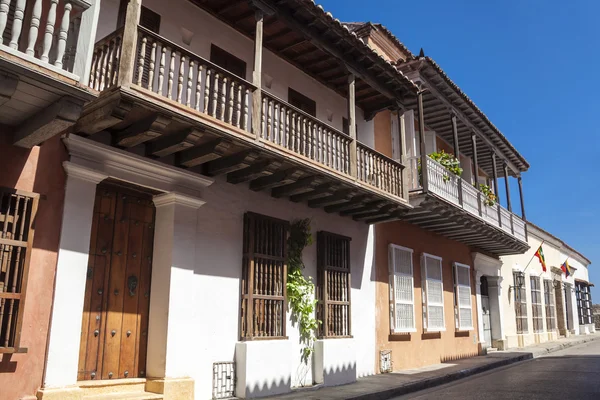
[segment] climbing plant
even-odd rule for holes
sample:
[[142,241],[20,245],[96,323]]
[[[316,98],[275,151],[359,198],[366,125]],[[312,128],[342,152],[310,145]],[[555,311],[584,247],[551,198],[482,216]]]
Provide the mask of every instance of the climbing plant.
[[306,278],[302,272],[305,266],[302,259],[302,253],[305,248],[313,243],[313,240],[310,228],[311,219],[301,219],[292,221],[290,228],[290,234],[288,240],[288,263],[287,286],[287,294],[292,314],[292,319],[298,326],[300,334],[300,341],[302,345],[301,356],[303,362],[307,363],[314,350],[315,333],[320,323],[315,317],[315,310],[317,301],[314,297],[315,287],[311,277]]
[[[432,159],[442,165],[446,170],[455,175],[460,176],[464,170],[460,166],[460,162],[454,155],[444,152],[444,150],[440,150],[439,152],[435,152],[427,155]],[[451,178],[447,173],[443,177],[444,182],[449,182]]]

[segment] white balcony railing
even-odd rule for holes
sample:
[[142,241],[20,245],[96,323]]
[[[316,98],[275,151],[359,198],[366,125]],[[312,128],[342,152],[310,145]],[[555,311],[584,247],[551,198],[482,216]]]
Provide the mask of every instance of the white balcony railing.
[[[471,184],[449,172],[446,168],[427,156],[427,190],[462,208],[469,213],[483,219],[488,223],[501,229],[505,232],[525,242],[527,241],[526,230],[526,223],[522,219],[505,208],[498,204],[491,206],[486,205],[484,202],[485,195]],[[414,157],[409,159],[409,165],[411,169],[409,175],[411,186],[411,190],[421,188],[419,165],[419,159]]]

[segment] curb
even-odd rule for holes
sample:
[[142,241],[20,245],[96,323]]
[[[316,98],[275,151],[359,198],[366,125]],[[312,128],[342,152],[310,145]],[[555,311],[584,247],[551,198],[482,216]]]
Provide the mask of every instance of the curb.
[[442,385],[468,377],[509,365],[539,357],[542,355],[551,353],[582,344],[598,340],[600,340],[600,335],[560,344],[550,347],[542,349],[536,352],[525,352],[521,355],[506,359],[499,360],[488,364],[451,373],[441,376],[422,380],[394,388],[372,393],[359,395],[352,397],[348,397],[347,400],[387,400],[391,398],[408,394]]

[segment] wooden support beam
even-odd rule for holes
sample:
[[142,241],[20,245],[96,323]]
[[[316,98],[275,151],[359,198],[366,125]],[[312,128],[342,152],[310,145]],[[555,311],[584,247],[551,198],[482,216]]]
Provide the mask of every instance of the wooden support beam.
[[1,72],[0,75],[0,106],[10,100],[15,92],[18,85],[19,80],[18,76]]
[[219,138],[192,148],[176,153],[176,158],[175,163],[176,165],[190,168],[216,159],[222,157],[230,146],[230,144]]
[[370,212],[375,210],[382,206],[387,202],[383,200],[377,200],[365,204],[363,207],[350,209],[346,210],[340,212],[340,215],[344,216],[360,214],[366,212]]
[[246,149],[234,154],[219,158],[209,162],[203,166],[205,175],[210,176],[216,176],[245,168],[251,165],[259,156],[259,151],[252,149]]
[[357,163],[357,152],[356,111],[355,92],[356,78],[352,73],[348,78],[348,96],[347,100],[348,114],[348,122],[350,141],[349,167],[350,176],[356,178],[358,174]]
[[287,197],[297,194],[303,193],[311,190],[318,185],[319,176],[307,176],[295,182],[272,189],[271,195],[276,198]]
[[471,137],[472,149],[474,168],[475,170],[474,175],[475,179],[474,180],[474,184],[475,188],[478,188],[479,182],[478,180],[479,176],[479,167],[477,151],[477,136],[474,132]]
[[503,163],[504,174],[505,182],[506,197],[507,203],[507,207],[510,212],[512,212],[512,206],[510,192],[509,176],[508,169],[508,165],[505,163]]
[[316,208],[323,207],[329,205],[346,202],[350,198],[352,193],[352,189],[342,189],[337,191],[332,195],[317,199],[311,200],[307,203],[310,208]]
[[526,217],[524,202],[524,197],[522,184],[522,180],[521,176],[518,176],[518,183],[520,200],[522,216],[522,218],[525,222],[527,220]]
[[418,108],[419,130],[420,157],[421,163],[421,183],[424,191],[427,192],[428,190],[428,179],[427,162],[427,158],[425,140],[425,126],[424,117],[423,98],[424,90],[419,90],[418,95]]
[[126,88],[130,87],[133,81],[135,60],[137,48],[138,28],[141,12],[141,6],[142,0],[130,0],[127,5],[121,47],[121,52],[119,58],[117,81],[117,86]]
[[330,183],[326,183],[320,185],[316,187],[311,191],[299,194],[294,195],[290,197],[290,200],[294,202],[300,202],[304,201],[311,200],[327,196],[333,194],[338,187],[337,185],[333,185]]
[[122,101],[120,93],[116,92],[107,96],[100,96],[98,99],[84,107],[81,117],[77,121],[73,129],[74,133],[84,134],[89,136],[107,129],[121,122],[130,111],[133,105],[131,102]]
[[264,14],[262,10],[258,9],[255,11],[256,25],[254,47],[254,57],[253,80],[252,82],[255,86],[252,96],[252,133],[255,135],[256,139],[260,139],[261,134],[262,108],[262,88],[261,84],[262,76],[262,60],[263,38]]
[[496,155],[494,151],[491,152],[492,167],[493,171],[494,191],[495,194],[498,202],[500,201],[498,184],[497,167],[496,159]]
[[203,133],[193,128],[185,128],[180,130],[163,136],[151,142],[146,143],[146,156],[163,157],[194,146],[191,142],[187,141],[191,136],[202,137]]
[[280,162],[271,160],[261,160],[248,167],[229,173],[227,177],[227,181],[233,184],[237,184],[251,180],[256,179],[263,176],[270,175],[279,168],[281,164]]
[[303,44],[309,42],[304,38],[303,38],[298,41],[291,44],[279,50],[280,53],[284,53],[287,51],[293,50],[294,49],[299,46],[303,45]]
[[372,219],[365,220],[365,223],[370,224],[368,225],[374,224],[392,221],[398,220],[402,218],[402,213],[398,211],[399,212],[392,213],[388,215],[374,218]]
[[325,207],[324,210],[329,213],[334,213],[354,209],[359,208],[364,206],[365,201],[366,201],[371,197],[368,195],[358,195],[353,197],[346,202],[328,206]]
[[54,136],[61,133],[75,124],[80,115],[83,108],[83,103],[76,99],[69,97],[63,97],[57,101],[26,120],[21,126],[19,126],[13,136],[13,144],[18,147],[31,148],[42,143]]
[[254,191],[259,191],[273,188],[279,186],[288,184],[293,182],[300,178],[302,172],[297,168],[291,168],[282,171],[278,171],[268,176],[261,177],[251,181],[250,184],[250,189]]
[[372,219],[383,216],[387,216],[396,210],[397,205],[393,204],[388,204],[378,209],[368,212],[354,214],[353,219],[358,221],[361,220],[367,220]]
[[151,129],[152,125],[157,119],[159,115],[154,112],[150,112],[136,120],[132,122],[128,125],[119,129],[114,129],[109,132],[111,132],[113,145],[117,146],[130,147],[122,144],[129,139],[147,131]]

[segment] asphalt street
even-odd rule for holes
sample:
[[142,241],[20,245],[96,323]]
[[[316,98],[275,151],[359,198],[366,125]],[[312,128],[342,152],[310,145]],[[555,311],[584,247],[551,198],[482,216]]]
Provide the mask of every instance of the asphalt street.
[[532,360],[488,372],[449,384],[399,397],[393,400],[403,400],[407,399],[418,400],[498,400],[502,399],[553,400],[600,400],[600,341],[594,341],[557,352]]

